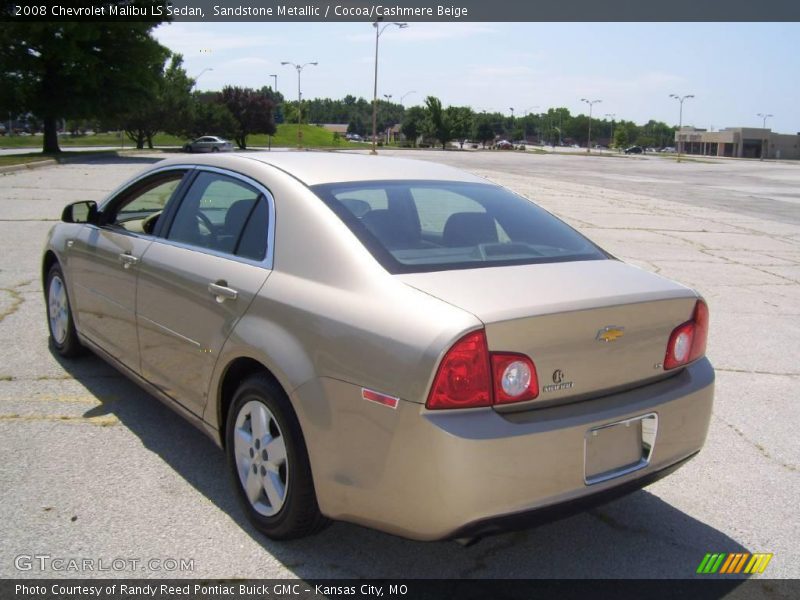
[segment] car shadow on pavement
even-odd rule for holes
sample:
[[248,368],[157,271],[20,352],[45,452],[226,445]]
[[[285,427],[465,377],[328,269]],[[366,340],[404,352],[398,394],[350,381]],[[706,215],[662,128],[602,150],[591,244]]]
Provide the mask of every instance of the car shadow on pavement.
[[707,552],[747,552],[735,539],[679,510],[647,490],[637,492],[602,507],[531,529],[486,538],[467,548],[455,542],[415,542],[352,524],[338,522],[311,538],[285,542],[273,542],[253,528],[238,505],[228,475],[225,455],[210,439],[157,400],[94,355],[68,361],[54,355],[60,364],[102,403],[83,414],[86,418],[112,414],[181,477],[233,520],[284,567],[301,579],[340,577],[375,578],[682,578],[695,577],[696,569]]

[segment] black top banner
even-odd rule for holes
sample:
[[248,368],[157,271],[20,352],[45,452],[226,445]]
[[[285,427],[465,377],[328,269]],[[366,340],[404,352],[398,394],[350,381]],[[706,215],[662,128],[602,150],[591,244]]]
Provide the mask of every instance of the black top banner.
[[167,2],[142,0],[104,1],[3,0],[0,21],[112,21],[279,22],[351,22],[355,21],[492,22],[757,22],[800,21],[800,0],[552,0],[389,0],[383,2],[356,0],[270,0],[179,0]]

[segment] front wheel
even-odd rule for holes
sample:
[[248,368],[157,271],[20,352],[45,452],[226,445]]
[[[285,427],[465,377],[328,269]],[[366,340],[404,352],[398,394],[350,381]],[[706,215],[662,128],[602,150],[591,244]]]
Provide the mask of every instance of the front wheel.
[[272,539],[289,539],[301,537],[317,532],[328,523],[320,513],[316,498],[307,451],[299,424],[286,395],[274,381],[263,375],[256,375],[244,381],[235,394],[226,422],[226,451],[233,481],[240,503],[255,527]]
[[64,276],[60,266],[56,263],[51,268],[48,274],[46,285],[46,304],[50,338],[50,343],[57,353],[64,357],[74,357],[81,353],[82,348],[75,329]]

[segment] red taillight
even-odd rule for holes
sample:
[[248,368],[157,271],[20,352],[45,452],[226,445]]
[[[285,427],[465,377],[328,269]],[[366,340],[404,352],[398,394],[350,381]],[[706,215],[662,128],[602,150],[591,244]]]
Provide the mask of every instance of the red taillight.
[[663,366],[665,370],[677,368],[704,356],[707,342],[709,314],[707,306],[704,301],[698,300],[691,320],[677,327],[672,333],[669,340]]
[[479,330],[466,335],[456,342],[443,358],[433,383],[426,405],[430,409],[489,407],[494,404],[517,402],[533,399],[538,395],[538,381],[534,364],[526,355],[507,353],[489,353],[484,330]]
[[431,409],[454,408],[468,408],[492,405],[488,346],[483,329],[468,334],[455,343],[442,359],[427,401],[426,406]]

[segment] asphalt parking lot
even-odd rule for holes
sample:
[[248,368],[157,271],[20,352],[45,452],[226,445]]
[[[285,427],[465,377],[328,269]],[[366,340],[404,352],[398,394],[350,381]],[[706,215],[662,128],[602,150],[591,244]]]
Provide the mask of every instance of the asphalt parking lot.
[[[512,188],[565,219],[616,256],[699,289],[710,303],[711,327],[708,354],[717,369],[717,401],[706,446],[699,456],[670,477],[610,505],[535,529],[489,538],[467,549],[451,542],[421,544],[341,522],[312,538],[280,544],[262,537],[245,521],[229,485],[223,455],[205,436],[94,356],[64,363],[49,352],[39,262],[45,235],[66,203],[81,199],[98,200],[159,155],[82,162],[0,174],[0,484],[0,577],[87,577],[94,573],[53,571],[18,556],[127,560],[127,568],[93,574],[105,577],[300,578],[355,577],[683,578],[692,576],[706,552],[773,552],[765,577],[800,578],[800,519],[796,518],[800,489],[800,435],[800,164],[726,160],[676,161],[671,158],[525,154],[513,152],[424,152],[412,156],[459,166]],[[170,559],[191,561],[191,570],[169,570]],[[161,560],[161,568],[132,566],[131,560]]]

